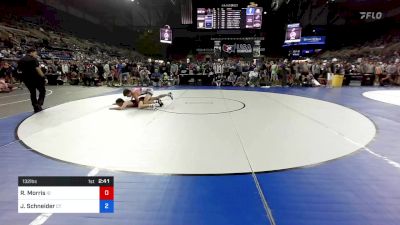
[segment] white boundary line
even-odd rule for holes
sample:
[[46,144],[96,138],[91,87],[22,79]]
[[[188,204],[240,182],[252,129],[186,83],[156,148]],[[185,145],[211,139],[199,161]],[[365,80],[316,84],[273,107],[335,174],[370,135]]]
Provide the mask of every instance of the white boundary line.
[[386,157],[374,152],[368,148],[366,147],[364,147],[364,150],[373,155],[384,160],[385,161],[389,164],[396,168],[399,168],[400,170],[400,164],[396,162],[391,160],[387,157]]
[[[30,99],[25,99],[27,100],[24,100],[13,102],[2,104],[0,104],[0,107],[14,104],[25,102],[30,101]],[[48,96],[49,96],[54,92],[51,90],[48,91],[51,93],[47,94],[45,95]]]
[[[45,214],[41,214],[34,219],[29,225],[42,225],[54,214],[50,213],[43,213]],[[94,168],[86,175],[89,176],[94,176],[98,174],[100,170],[98,169],[100,168]]]
[[[244,156],[245,157],[251,171],[251,174],[257,190],[261,200],[263,206],[266,213],[266,216],[269,221],[270,225],[276,225],[276,223],[272,213],[272,211],[265,196],[258,179],[256,173],[255,173],[250,160],[248,154],[245,149],[243,141],[238,131],[235,121],[232,116],[232,112],[229,112],[228,114],[230,118],[231,122],[231,124],[240,143]],[[224,90],[220,90],[221,95],[222,93],[222,98],[224,98],[225,100]],[[224,100],[225,107],[227,108],[226,101]]]
[[27,93],[19,94],[12,95],[8,95],[0,97],[0,99],[10,97],[20,96],[25,95],[29,95],[30,94],[28,91]]
[[[274,101],[281,105],[285,106],[285,107],[290,109],[317,123],[326,128],[336,135],[340,136],[344,139],[358,147],[359,147],[360,150],[364,150],[372,155],[385,161],[390,165],[394,167],[399,169],[400,167],[400,163],[394,161],[369,149],[367,146],[357,142],[347,137],[343,134],[337,131],[324,123],[313,118],[287,105],[270,98],[270,100]],[[372,122],[372,120],[368,118],[360,112],[356,111],[358,113],[362,115]],[[342,107],[349,108],[345,106],[344,106]],[[335,104],[337,103],[332,103]]]
[[388,163],[390,165],[396,168],[399,168],[400,170],[400,163],[394,161],[385,156],[379,154],[373,151],[367,147],[350,139],[350,138],[345,137],[343,138],[350,142],[364,150],[374,156],[378,158],[382,159]]
[[20,141],[21,140],[15,140],[11,142],[3,145],[1,147],[0,145],[0,149],[8,146],[14,143],[16,143]]

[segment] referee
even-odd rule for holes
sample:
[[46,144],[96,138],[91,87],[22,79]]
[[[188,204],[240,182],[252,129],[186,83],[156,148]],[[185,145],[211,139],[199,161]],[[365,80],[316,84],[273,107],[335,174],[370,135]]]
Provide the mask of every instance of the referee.
[[[22,73],[22,80],[30,92],[31,102],[35,113],[39,112],[43,110],[42,108],[44,101],[46,93],[45,85],[46,83],[46,79],[42,71],[39,66],[37,50],[33,49],[29,49],[26,54],[18,63],[18,68]],[[37,96],[36,90],[40,91],[39,92],[39,99]]]

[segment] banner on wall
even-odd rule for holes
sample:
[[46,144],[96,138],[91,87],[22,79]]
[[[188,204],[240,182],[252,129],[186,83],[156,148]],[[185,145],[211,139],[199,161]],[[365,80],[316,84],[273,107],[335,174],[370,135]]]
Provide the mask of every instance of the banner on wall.
[[326,37],[324,36],[304,36],[302,37],[301,38],[300,45],[324,45],[326,42]]
[[297,43],[301,41],[301,37],[302,29],[299,22],[295,24],[288,24],[287,27],[286,35],[285,39],[285,43]]
[[252,54],[253,52],[253,48],[252,44],[248,43],[224,43],[222,46],[222,51],[226,54]]
[[167,26],[165,27],[160,29],[160,42],[163,43],[172,44],[172,31],[169,26],[167,28]]

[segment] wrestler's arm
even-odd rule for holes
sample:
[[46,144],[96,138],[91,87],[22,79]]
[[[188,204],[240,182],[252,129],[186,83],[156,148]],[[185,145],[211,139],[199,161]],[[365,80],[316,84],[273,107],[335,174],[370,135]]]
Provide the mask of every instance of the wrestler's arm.
[[132,92],[131,96],[132,94],[131,100],[136,100],[134,101],[139,102],[139,95],[136,94],[136,92]]
[[125,101],[121,107],[110,108],[110,110],[123,110],[129,107],[132,107],[133,105],[134,104],[130,101]]

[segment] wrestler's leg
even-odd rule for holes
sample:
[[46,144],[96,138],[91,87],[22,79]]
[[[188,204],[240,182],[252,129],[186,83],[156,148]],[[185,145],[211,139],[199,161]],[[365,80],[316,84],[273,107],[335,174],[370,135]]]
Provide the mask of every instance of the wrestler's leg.
[[142,101],[140,101],[138,107],[140,109],[152,108],[153,110],[155,107],[155,105],[153,104],[147,104]]
[[173,101],[173,96],[171,92],[167,94],[164,94],[153,97],[151,97],[150,100],[159,100],[165,97],[170,97]]
[[146,104],[151,104],[154,102],[154,98],[153,100],[152,95],[148,94],[146,94],[143,100],[143,103]]

